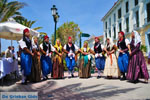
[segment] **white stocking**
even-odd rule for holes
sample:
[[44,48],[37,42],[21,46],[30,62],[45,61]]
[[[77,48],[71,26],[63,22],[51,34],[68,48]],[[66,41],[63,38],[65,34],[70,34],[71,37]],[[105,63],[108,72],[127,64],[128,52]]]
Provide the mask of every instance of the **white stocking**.
[[72,72],[68,70],[68,75],[72,74],[70,73]]
[[100,76],[100,72],[102,71],[98,70],[98,76]]
[[22,83],[24,83],[26,78],[26,76],[24,76],[24,70],[22,70]]

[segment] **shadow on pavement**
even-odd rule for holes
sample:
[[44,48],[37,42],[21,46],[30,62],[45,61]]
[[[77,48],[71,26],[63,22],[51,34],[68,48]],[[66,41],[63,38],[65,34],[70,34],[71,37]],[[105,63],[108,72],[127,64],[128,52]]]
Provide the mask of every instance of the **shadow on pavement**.
[[3,79],[4,80],[0,79],[0,86],[10,86],[14,84],[20,80],[21,80],[21,77],[15,78],[17,79],[13,78],[13,79],[9,76],[7,76],[3,78]]
[[29,83],[28,85],[24,85],[18,84],[14,87],[8,90],[4,90],[2,91],[17,92],[38,92],[39,100],[93,100],[98,98],[100,100],[106,99],[110,98],[114,96],[120,96],[118,95],[126,93],[132,91],[133,91],[139,88],[140,87],[134,88],[130,88],[120,89],[119,87],[109,86],[102,86],[105,84],[101,84],[93,85],[85,87],[81,87],[82,84],[80,83],[73,84],[67,85],[66,86],[57,88],[56,82],[54,81],[45,81],[47,82],[43,82],[35,83],[36,84]]
[[[117,89],[120,87],[102,87],[102,89],[97,89],[92,91],[88,91],[88,89],[96,88],[103,85],[104,84],[90,86],[81,88],[80,89],[81,83],[78,83],[76,84],[67,85],[67,86],[52,90],[48,91],[44,93],[44,92],[39,93],[39,99],[42,100],[54,100],[52,99],[59,100],[92,100],[96,98],[102,99],[102,100],[109,97],[116,96],[120,95],[122,93],[126,93],[132,91],[139,88],[131,88],[121,89]],[[89,92],[81,92],[85,90]]]

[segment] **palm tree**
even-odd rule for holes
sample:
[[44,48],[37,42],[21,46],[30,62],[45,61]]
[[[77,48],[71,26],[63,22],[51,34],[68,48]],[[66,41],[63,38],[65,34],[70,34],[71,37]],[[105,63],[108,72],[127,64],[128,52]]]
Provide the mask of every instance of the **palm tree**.
[[[20,23],[21,24],[30,28],[34,25],[33,24],[37,23],[35,22],[37,21],[32,21],[25,18],[21,16],[15,16],[14,18],[16,22]],[[42,28],[43,27],[38,27],[34,28],[31,29],[35,30],[38,30]]]
[[39,39],[38,43],[41,44],[43,41],[44,36],[48,34],[47,33],[41,32],[40,33]]
[[8,20],[8,18],[13,17],[17,15],[21,15],[22,14],[18,11],[26,5],[26,4],[21,2],[15,1],[8,2],[8,0],[0,0],[0,22],[3,22]]
[[[17,15],[21,15],[22,14],[18,11],[26,5],[26,4],[21,2],[15,1],[8,2],[8,0],[0,0],[0,22],[3,22],[8,20],[8,18],[13,17]],[[0,56],[1,54],[1,37],[0,39]]]

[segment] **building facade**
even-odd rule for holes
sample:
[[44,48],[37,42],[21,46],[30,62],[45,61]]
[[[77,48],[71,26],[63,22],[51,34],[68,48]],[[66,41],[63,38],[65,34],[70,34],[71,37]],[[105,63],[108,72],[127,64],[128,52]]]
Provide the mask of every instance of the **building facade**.
[[138,31],[140,34],[142,38],[142,45],[148,46],[147,47],[147,55],[150,50],[150,0],[118,0],[113,6],[106,14],[102,19],[103,23],[104,37],[104,43],[107,37],[111,37],[114,41],[116,43],[118,36],[118,32],[122,31],[125,32],[126,38],[130,39],[131,32],[134,30]]

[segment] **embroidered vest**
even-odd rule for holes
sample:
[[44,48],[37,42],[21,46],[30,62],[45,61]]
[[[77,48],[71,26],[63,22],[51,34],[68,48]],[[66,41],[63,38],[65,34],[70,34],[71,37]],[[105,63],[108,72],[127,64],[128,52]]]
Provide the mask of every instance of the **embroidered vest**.
[[101,44],[99,43],[95,43],[94,48],[94,52],[97,53],[101,53],[102,51]]
[[121,40],[123,41],[118,41],[117,45],[119,49],[120,47],[122,51],[123,50],[127,48],[125,41],[125,39]]
[[75,47],[73,43],[71,47],[70,48],[68,44],[66,44],[66,50],[69,52],[71,49],[75,54]]
[[51,46],[49,42],[48,46],[47,48],[46,42],[45,44],[43,41],[43,49],[46,53],[48,48],[49,48],[49,54],[51,51]]

